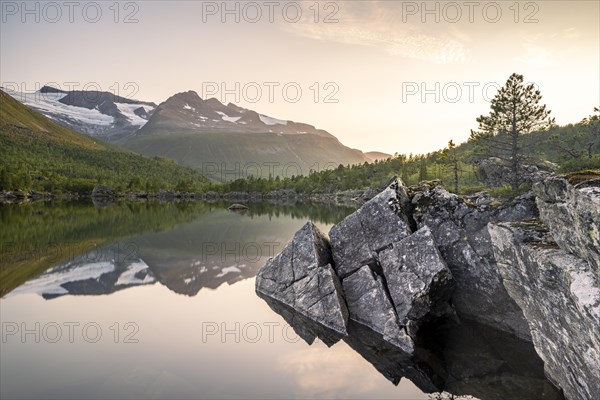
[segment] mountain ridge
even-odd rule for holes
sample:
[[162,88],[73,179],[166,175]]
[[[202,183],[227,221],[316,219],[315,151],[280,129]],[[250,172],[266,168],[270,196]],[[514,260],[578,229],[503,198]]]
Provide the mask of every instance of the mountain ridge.
[[324,137],[335,137],[324,130],[316,128],[309,124],[274,118],[240,106],[232,103],[224,104],[215,98],[203,99],[193,90],[183,92],[177,93],[158,105],[153,115],[137,134],[146,134],[167,129],[200,132],[214,132],[218,131],[233,132],[247,132],[285,134],[311,134]]

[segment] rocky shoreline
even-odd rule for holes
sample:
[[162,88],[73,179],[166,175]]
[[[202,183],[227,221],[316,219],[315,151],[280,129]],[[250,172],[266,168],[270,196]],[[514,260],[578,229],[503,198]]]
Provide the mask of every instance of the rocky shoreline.
[[[545,375],[569,399],[600,398],[600,181],[597,176],[579,183],[553,174],[533,185],[533,191],[503,203],[484,195],[460,197],[433,183],[407,188],[397,180],[331,229],[327,236],[308,221],[281,253],[267,262],[257,275],[256,291],[276,311],[285,308],[291,310],[318,327],[316,336],[351,338],[350,325],[356,324],[378,336],[380,341],[400,351],[413,367],[417,367],[418,387],[446,389],[450,380],[448,360],[435,355],[447,350],[427,341],[432,328],[448,321],[474,321],[522,341],[532,343],[543,362]],[[406,374],[412,381],[415,374]]]
[[278,190],[267,192],[228,192],[223,194],[211,191],[207,192],[187,192],[169,191],[147,192],[118,192],[107,186],[97,186],[89,197],[80,195],[76,193],[66,193],[58,194],[41,192],[9,191],[0,192],[0,203],[17,203],[39,201],[62,200],[78,200],[91,199],[106,205],[117,200],[144,201],[152,200],[163,201],[205,201],[209,202],[218,201],[225,201],[241,203],[249,203],[266,201],[285,202],[308,202],[359,207],[379,192],[378,188],[367,188],[360,190],[352,190],[330,193],[297,193],[292,190]]

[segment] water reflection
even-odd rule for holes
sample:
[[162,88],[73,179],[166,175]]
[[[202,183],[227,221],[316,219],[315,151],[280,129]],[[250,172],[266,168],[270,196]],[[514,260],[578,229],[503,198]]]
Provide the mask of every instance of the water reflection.
[[485,400],[530,399],[565,399],[562,395],[545,377],[542,362],[531,344],[513,336],[472,321],[444,320],[422,327],[415,355],[411,356],[384,340],[381,335],[354,321],[349,321],[348,336],[344,337],[329,329],[306,318],[281,302],[257,293],[273,310],[281,316],[308,345],[312,345],[317,337],[329,347],[342,340],[367,361],[381,374],[393,384],[398,385],[402,378],[408,379],[425,393],[431,393],[431,399],[474,398]]
[[230,284],[253,277],[266,260],[278,252],[294,233],[288,220],[303,221],[307,219],[326,224],[336,222],[353,210],[347,207],[317,206],[310,204],[287,204],[253,203],[245,213],[237,213],[227,210],[228,203],[181,202],[177,203],[129,203],[111,204],[99,209],[90,204],[75,203],[57,204],[13,204],[0,206],[3,229],[0,235],[0,263],[2,274],[2,296],[18,287],[12,294],[37,293],[48,299],[66,295],[94,295],[107,294],[134,286],[153,284],[157,282],[180,294],[194,296],[203,288],[215,289],[224,283]]

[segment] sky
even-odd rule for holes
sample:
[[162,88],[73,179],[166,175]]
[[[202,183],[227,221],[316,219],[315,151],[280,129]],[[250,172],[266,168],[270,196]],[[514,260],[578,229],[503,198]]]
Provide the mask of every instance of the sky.
[[232,102],[273,117],[309,123],[332,133],[345,145],[365,151],[375,150],[390,153],[424,153],[445,147],[449,139],[462,143],[477,126],[476,117],[489,112],[490,99],[513,71],[524,75],[525,81],[535,83],[558,124],[576,123],[600,105],[600,2],[596,1],[431,1],[142,1],[50,2],[1,0],[0,53],[0,84],[7,88],[30,92],[48,84],[67,89],[105,90],[131,98],[159,103],[178,92],[194,90],[203,98],[214,97],[225,103]]

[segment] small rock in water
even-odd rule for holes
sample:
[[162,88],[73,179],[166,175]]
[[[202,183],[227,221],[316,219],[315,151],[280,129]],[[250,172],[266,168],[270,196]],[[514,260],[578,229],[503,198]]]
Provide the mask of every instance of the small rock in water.
[[248,210],[248,207],[245,205],[237,203],[234,203],[228,207],[228,210],[235,211],[243,211]]

